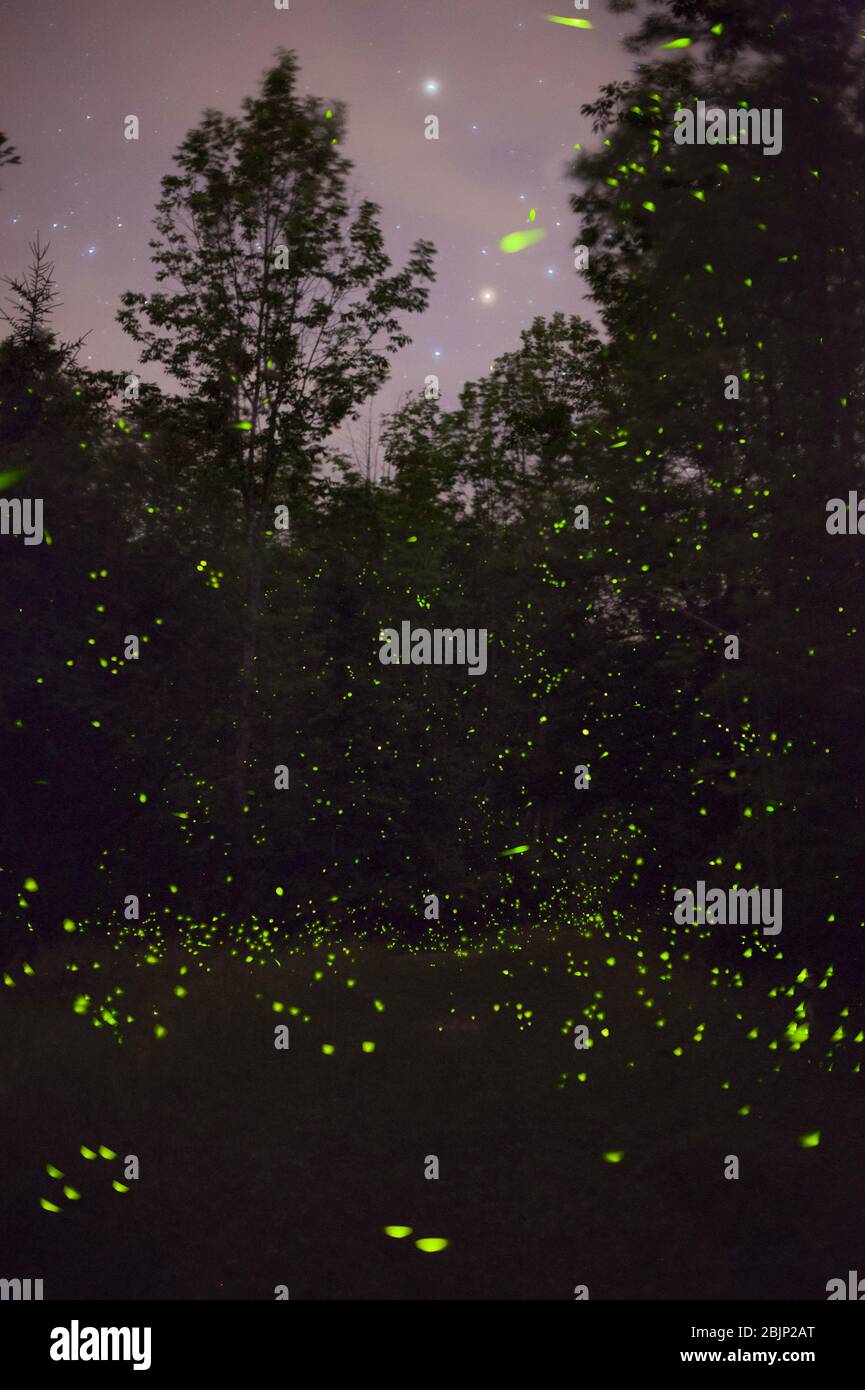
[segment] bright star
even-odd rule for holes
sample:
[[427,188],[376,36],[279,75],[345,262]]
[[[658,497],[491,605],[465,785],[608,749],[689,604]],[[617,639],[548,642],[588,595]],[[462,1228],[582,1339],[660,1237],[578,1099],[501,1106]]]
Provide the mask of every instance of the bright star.
[[424,89],[427,93],[434,94],[439,91],[440,85],[438,81],[434,79],[430,79],[424,83]]

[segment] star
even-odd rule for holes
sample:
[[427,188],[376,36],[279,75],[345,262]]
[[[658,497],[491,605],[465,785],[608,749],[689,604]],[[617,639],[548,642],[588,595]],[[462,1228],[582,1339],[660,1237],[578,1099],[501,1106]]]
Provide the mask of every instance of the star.
[[440,86],[439,82],[435,79],[429,79],[424,84],[424,91],[432,95],[438,93]]

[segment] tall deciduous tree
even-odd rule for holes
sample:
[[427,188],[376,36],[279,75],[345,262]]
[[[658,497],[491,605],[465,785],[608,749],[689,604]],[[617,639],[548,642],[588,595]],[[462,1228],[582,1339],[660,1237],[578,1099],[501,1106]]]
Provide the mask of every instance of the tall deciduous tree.
[[259,96],[244,100],[242,118],[208,110],[175,155],[178,172],[163,179],[152,250],[162,290],[152,295],[125,293],[119,322],[144,349],[143,360],[160,362],[188,394],[185,413],[203,457],[225,474],[241,500],[245,540],[244,617],[235,763],[235,795],[239,808],[244,805],[251,738],[257,638],[267,531],[272,528],[274,505],[302,502],[328,435],[379,389],[389,374],[388,356],[410,341],[398,315],[423,311],[432,277],[433,245],[416,241],[404,269],[392,274],[374,202],[350,203],[347,182],[352,166],[341,152],[346,126],[343,107],[296,94],[297,64],[294,54],[280,50],[276,64],[265,75]]

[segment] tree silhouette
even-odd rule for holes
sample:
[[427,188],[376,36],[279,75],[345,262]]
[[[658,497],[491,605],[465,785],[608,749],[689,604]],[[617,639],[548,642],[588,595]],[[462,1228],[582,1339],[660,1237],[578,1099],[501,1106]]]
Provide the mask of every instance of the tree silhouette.
[[125,293],[119,322],[144,349],[143,361],[160,361],[188,393],[184,413],[200,454],[225,474],[241,500],[245,541],[244,609],[234,784],[237,810],[245,804],[266,532],[271,528],[275,501],[291,507],[303,501],[327,436],[387,379],[388,357],[409,341],[398,315],[423,311],[432,274],[432,245],[418,240],[404,269],[391,275],[375,204],[364,199],[352,211],[346,191],[351,164],[339,151],[345,132],[345,110],[296,93],[297,63],[292,53],[282,51],[263,80],[260,96],[244,100],[242,119],[209,110],[176,152],[177,174],[164,178],[152,246],[158,281],[174,286],[151,296]]
[[20,157],[5,135],[0,131],[0,166],[21,164]]

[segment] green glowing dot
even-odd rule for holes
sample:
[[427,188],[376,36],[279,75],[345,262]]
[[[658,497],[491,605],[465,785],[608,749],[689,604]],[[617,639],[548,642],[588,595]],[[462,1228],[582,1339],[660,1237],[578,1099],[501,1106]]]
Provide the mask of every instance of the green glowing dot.
[[28,877],[25,881],[24,886],[25,890],[29,892],[34,892],[38,891],[38,884],[32,877]]
[[371,1041],[363,1041],[362,1044],[362,1051],[365,1053],[371,1053],[375,1051],[375,1043]]
[[65,1185],[63,1189],[64,1196],[65,1196],[70,1200],[79,1200],[81,1195],[76,1189],[69,1185]]
[[81,1145],[80,1152],[83,1157],[88,1160],[95,1160],[97,1156],[96,1152],[84,1145]]
[[407,1237],[412,1234],[413,1228],[409,1226],[394,1225],[390,1225],[383,1228],[385,1234],[396,1239],[402,1239]]
[[810,1148],[819,1146],[821,1134],[820,1130],[800,1136],[798,1142],[801,1148]]
[[65,1176],[63,1172],[50,1163],[46,1163],[46,1171],[51,1178],[61,1179]]
[[71,933],[77,931],[76,923],[71,919],[67,918],[63,920],[63,928],[67,933]]
[[335,1048],[332,1044],[324,1043],[321,1048],[323,1054],[327,1055],[331,1055],[335,1053]]
[[119,1193],[124,1193],[129,1191],[129,1187],[121,1183],[117,1180],[113,1180],[112,1184],[112,1188]]
[[593,27],[590,21],[577,18],[564,17],[551,15],[544,16],[548,21],[570,27],[574,27],[586,29],[590,29]]
[[433,1253],[441,1251],[447,1248],[449,1244],[448,1240],[441,1238],[422,1238],[415,1242],[417,1248],[422,1251],[428,1253]]
[[103,1159],[110,1160],[117,1157],[116,1153],[106,1146],[101,1144],[98,1149],[99,1154]]
[[27,470],[21,469],[13,469],[0,472],[0,490],[4,490],[12,485],[25,475]]
[[40,1205],[43,1210],[50,1212],[59,1213],[61,1208],[43,1197],[40,1200]]
[[603,1154],[603,1157],[606,1162],[613,1164],[617,1164],[621,1162],[624,1156],[624,1151],[610,1151]]
[[167,1030],[162,1024],[156,1024],[154,1027],[154,1034],[157,1039],[164,1038],[167,1034]]
[[529,231],[515,232],[502,237],[499,242],[500,249],[505,253],[512,254],[527,248],[545,239],[547,233],[541,227]]
[[673,40],[661,46],[662,49],[678,49],[690,46],[693,42],[691,38],[685,37]]

